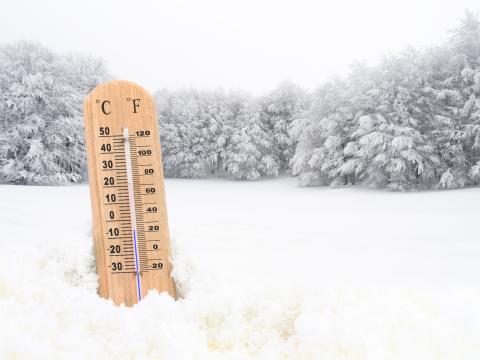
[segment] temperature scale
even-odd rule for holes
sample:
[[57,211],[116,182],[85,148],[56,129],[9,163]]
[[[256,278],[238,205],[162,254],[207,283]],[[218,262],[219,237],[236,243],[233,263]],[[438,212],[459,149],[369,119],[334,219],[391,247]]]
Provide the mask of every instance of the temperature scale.
[[111,299],[118,305],[123,303],[129,307],[141,300],[149,290],[167,291],[172,296],[176,296],[175,287],[171,277],[170,244],[164,190],[161,151],[155,107],[152,97],[141,87],[126,81],[113,81],[97,86],[87,97],[84,104],[85,134],[93,220],[93,233],[97,272],[99,276],[99,292],[102,297]]

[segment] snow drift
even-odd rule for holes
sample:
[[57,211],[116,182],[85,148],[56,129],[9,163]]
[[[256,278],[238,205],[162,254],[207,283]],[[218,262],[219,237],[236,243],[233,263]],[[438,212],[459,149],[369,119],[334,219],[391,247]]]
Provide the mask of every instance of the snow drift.
[[87,186],[59,187],[27,187],[1,186],[0,223],[2,234],[0,247],[0,358],[75,359],[363,359],[478,359],[480,355],[479,265],[480,247],[475,232],[480,192],[476,189],[431,193],[397,194],[351,189],[308,189],[295,187],[291,180],[262,181],[255,183],[167,180],[167,197],[171,229],[175,246],[175,276],[182,298],[175,302],[165,294],[152,293],[134,308],[117,307],[96,295],[97,282],[92,252],[90,208]]

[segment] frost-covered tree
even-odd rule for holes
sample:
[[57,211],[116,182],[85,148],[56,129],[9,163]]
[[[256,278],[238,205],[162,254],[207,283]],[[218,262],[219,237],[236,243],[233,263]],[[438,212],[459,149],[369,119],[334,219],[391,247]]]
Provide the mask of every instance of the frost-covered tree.
[[[336,185],[361,184],[398,190],[433,188],[455,188],[480,183],[480,22],[477,15],[467,11],[457,27],[451,31],[448,41],[441,45],[420,50],[409,47],[397,54],[386,57],[376,66],[355,63],[348,76],[328,82],[315,91],[307,93],[287,81],[268,94],[254,98],[245,94],[192,90],[160,92],[156,95],[166,176],[194,178],[221,176],[250,180],[291,171],[305,185]],[[34,43],[22,42],[0,47],[0,181],[14,183],[61,183],[77,181],[85,175],[85,162],[81,113],[81,104],[86,93],[107,77],[103,62],[85,56],[60,56]]]
[[464,56],[468,65],[472,66],[476,66],[479,64],[480,56],[480,21],[478,15],[470,10],[465,10],[464,15],[460,20],[459,25],[450,31],[451,35],[449,41],[449,45],[456,56]]
[[291,82],[282,82],[276,89],[265,96],[260,101],[260,105],[262,109],[262,121],[267,128],[273,142],[274,156],[281,169],[288,169],[294,152],[295,145],[295,141],[290,132],[291,125],[295,118],[299,117],[306,109],[306,96],[305,91],[298,86]]
[[333,84],[328,92],[321,92],[316,102],[324,107],[328,104],[321,120],[309,119],[303,128],[294,158],[294,172],[299,175],[303,184],[328,184],[332,185],[362,183],[372,187],[386,187],[397,190],[404,190],[416,188],[429,188],[435,181],[435,169],[439,164],[435,149],[430,143],[428,137],[422,134],[422,128],[429,117],[428,113],[421,110],[419,100],[419,90],[416,77],[416,68],[412,63],[411,58],[417,56],[414,52],[408,51],[397,59],[386,58],[380,66],[372,69],[360,64],[356,65],[347,81]]
[[351,141],[351,137],[358,126],[358,119],[356,115],[362,111],[367,112],[383,104],[378,104],[373,100],[378,91],[375,87],[376,75],[374,69],[368,67],[363,64],[357,63],[352,66],[352,71],[348,78],[343,80],[337,79],[319,88],[314,95],[311,109],[305,119],[295,120],[291,130],[298,139],[298,143],[292,163],[294,174],[299,176],[301,183],[305,185],[344,185],[357,183],[358,159],[345,150]]
[[222,92],[205,92],[189,90],[171,93],[164,91],[156,94],[159,122],[161,130],[162,148],[164,160],[164,168],[166,176],[189,178],[201,178],[218,174],[231,131],[231,123],[234,118],[235,109],[228,98]]
[[[386,186],[393,190],[406,190],[432,187],[435,183],[435,169],[439,166],[440,162],[428,137],[422,133],[423,124],[429,119],[426,113],[418,109],[419,90],[415,84],[405,83],[404,78],[398,85],[398,81],[387,78],[379,95],[379,105],[376,109],[376,121],[372,121],[362,117],[359,122],[359,127],[353,138],[359,138],[361,156],[367,156],[372,148],[377,148],[377,152],[371,160],[367,168],[367,176],[365,183],[370,186],[377,187]],[[382,175],[375,176],[382,173],[388,175],[383,183]],[[378,152],[378,146],[383,149],[383,153]],[[409,88],[403,87],[407,84]]]
[[83,97],[99,82],[108,77],[103,64],[97,60],[78,56],[74,57],[59,56],[38,44],[24,41],[0,47],[0,181],[4,183],[29,184],[60,184],[80,181],[85,175],[85,155],[81,107],[83,102]]
[[278,176],[279,166],[273,153],[274,147],[272,139],[265,128],[265,124],[261,120],[260,107],[252,105],[245,105],[236,118],[234,128],[226,152],[224,163],[226,174],[238,180],[256,180],[263,176]]
[[461,168],[471,167],[467,171],[471,181],[476,184],[480,183],[480,96],[480,69],[478,66],[475,70],[467,68],[462,71],[462,77],[465,84],[463,92],[467,99],[464,103],[463,107],[460,112],[464,126],[452,134],[452,136],[457,136],[462,145],[462,149],[466,150],[468,159],[464,160],[466,164]]
[[449,188],[462,187],[471,183],[478,184],[480,179],[478,169],[480,154],[480,35],[480,19],[470,11],[466,11],[458,26],[451,31],[451,36],[446,47],[449,52],[447,58],[448,62],[442,64],[442,70],[437,78],[444,79],[440,86],[433,86],[437,92],[437,100],[442,106],[436,109],[438,123],[432,126],[431,135],[442,157],[444,170],[439,181],[439,187]]
[[301,183],[305,185],[319,185],[336,184],[340,182],[338,175],[338,169],[344,164],[345,158],[343,153],[344,147],[345,135],[342,128],[342,119],[335,115],[331,115],[318,121],[308,121],[302,132],[296,154],[293,159],[293,174],[300,174]]
[[349,143],[345,152],[355,159],[354,168],[361,181],[368,186],[377,188],[386,187],[392,190],[406,190],[430,187],[435,178],[434,166],[438,166],[439,162],[434,152],[434,147],[427,143],[427,139],[412,127],[392,124],[387,121],[380,113],[360,116],[358,130],[351,136],[356,140]]
[[300,182],[304,185],[327,185],[346,184],[355,180],[346,174],[340,174],[339,170],[344,164],[348,160],[344,153],[344,148],[348,140],[350,130],[352,115],[347,99],[346,89],[340,80],[326,85],[317,90],[314,103],[307,115],[295,120],[292,124],[291,134],[297,143],[296,150],[291,162],[292,166],[292,174],[300,176]]

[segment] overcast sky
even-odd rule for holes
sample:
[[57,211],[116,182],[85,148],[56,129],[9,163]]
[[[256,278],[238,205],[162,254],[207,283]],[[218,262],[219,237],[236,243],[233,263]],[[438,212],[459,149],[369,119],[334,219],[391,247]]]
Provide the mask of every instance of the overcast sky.
[[333,75],[345,73],[353,60],[374,62],[383,54],[397,51],[407,45],[423,46],[441,42],[446,37],[446,30],[455,26],[466,7],[477,12],[480,8],[479,0],[432,1],[410,0],[389,1],[385,0],[317,1],[244,0],[240,1],[214,0],[168,0],[81,0],[14,0],[2,2],[0,13],[0,43],[24,39],[37,40],[57,52],[83,52],[104,58],[116,77],[137,82],[151,91],[161,87],[238,88],[258,93],[272,88],[282,81],[289,79],[311,89]]

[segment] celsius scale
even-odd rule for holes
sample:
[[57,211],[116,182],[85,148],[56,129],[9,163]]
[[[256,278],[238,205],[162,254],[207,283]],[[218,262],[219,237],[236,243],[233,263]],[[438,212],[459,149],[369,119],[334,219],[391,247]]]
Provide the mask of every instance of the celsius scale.
[[117,305],[123,304],[130,306],[137,303],[152,289],[168,292],[171,296],[176,297],[175,285],[171,276],[170,245],[165,198],[161,150],[155,106],[152,97],[142,88],[128,81],[112,81],[96,87],[86,98],[84,104],[85,138],[86,142],[93,222],[93,232],[96,267],[99,278],[99,292],[102,297],[110,299]]

